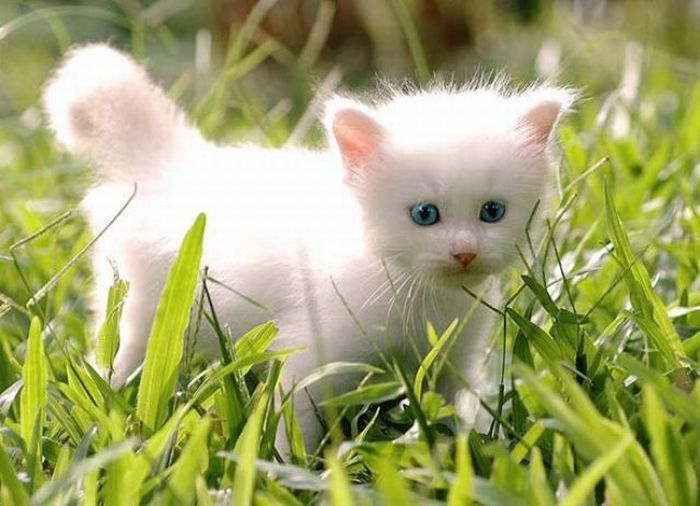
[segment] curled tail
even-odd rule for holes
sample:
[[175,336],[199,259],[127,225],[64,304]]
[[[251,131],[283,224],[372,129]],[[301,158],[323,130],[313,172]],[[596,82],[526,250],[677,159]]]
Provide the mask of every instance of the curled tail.
[[150,79],[144,69],[123,53],[103,44],[95,44],[74,49],[66,57],[44,90],[43,101],[50,125],[60,143],[70,152],[85,157],[94,167],[100,176],[109,180],[134,182],[146,179],[156,174],[165,159],[172,155],[187,128],[183,114]]

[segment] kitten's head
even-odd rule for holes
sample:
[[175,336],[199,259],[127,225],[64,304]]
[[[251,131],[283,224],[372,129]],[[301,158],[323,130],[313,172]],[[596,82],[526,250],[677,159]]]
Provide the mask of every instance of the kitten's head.
[[346,181],[352,187],[363,210],[368,239],[379,255],[395,259],[407,269],[414,269],[459,283],[482,279],[486,275],[500,272],[517,257],[516,243],[524,238],[528,220],[537,203],[546,201],[550,167],[548,156],[553,130],[560,116],[573,102],[571,91],[548,87],[534,88],[518,94],[510,94],[495,86],[465,90],[438,90],[405,95],[396,94],[385,103],[371,108],[351,100],[338,98],[331,101],[327,109],[327,122],[330,135],[346,170]]

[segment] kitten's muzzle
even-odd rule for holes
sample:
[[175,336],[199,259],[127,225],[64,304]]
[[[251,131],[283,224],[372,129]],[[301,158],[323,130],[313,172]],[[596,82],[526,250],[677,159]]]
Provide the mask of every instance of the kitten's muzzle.
[[465,270],[469,266],[476,257],[476,254],[471,252],[460,252],[452,255],[462,266]]

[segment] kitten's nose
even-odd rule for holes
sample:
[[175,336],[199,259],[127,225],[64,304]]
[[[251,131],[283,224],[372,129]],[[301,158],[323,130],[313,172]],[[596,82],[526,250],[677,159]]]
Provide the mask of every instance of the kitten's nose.
[[466,252],[454,253],[453,257],[466,269],[469,265],[476,257],[476,253]]

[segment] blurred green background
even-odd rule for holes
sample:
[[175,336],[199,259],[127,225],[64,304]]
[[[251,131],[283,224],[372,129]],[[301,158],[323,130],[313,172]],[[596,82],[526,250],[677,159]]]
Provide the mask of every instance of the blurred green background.
[[[673,71],[694,80],[700,70],[697,60],[700,49],[700,3],[695,0],[588,0],[570,1],[534,0],[465,1],[453,0],[166,0],[25,1],[19,2],[4,0],[0,6],[0,115],[8,118],[35,106],[42,84],[61,53],[74,43],[105,40],[148,60],[152,70],[163,83],[175,86],[174,95],[186,94],[191,105],[204,94],[227,58],[249,60],[229,84],[234,89],[227,122],[252,113],[239,110],[247,95],[253,93],[266,114],[277,105],[276,115],[293,123],[300,117],[313,90],[336,68],[346,86],[367,88],[376,76],[424,81],[435,74],[463,81],[479,70],[503,70],[518,81],[556,76],[560,82],[581,86],[587,96],[609,93],[618,88],[628,61],[639,57],[645,75]],[[669,81],[667,90],[656,87],[659,94],[668,91],[668,108],[678,104],[677,83]]]

